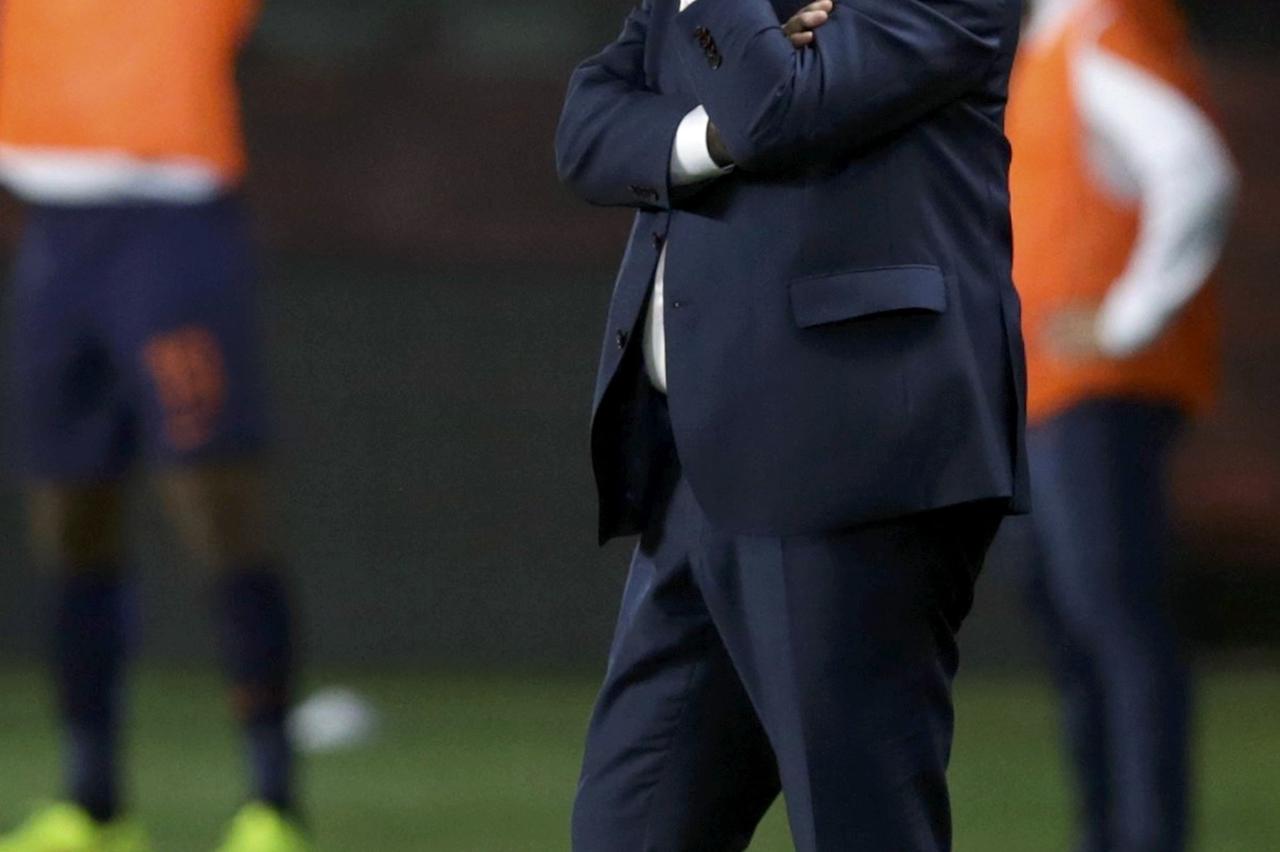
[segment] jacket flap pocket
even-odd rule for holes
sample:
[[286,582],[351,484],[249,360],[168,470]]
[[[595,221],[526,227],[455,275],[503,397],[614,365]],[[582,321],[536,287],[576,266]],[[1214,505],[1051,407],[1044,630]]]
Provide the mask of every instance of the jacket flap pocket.
[[942,314],[946,310],[947,293],[943,274],[937,266],[911,265],[851,271],[794,280],[789,286],[791,307],[796,324],[801,327],[808,327],[886,312],[916,310]]

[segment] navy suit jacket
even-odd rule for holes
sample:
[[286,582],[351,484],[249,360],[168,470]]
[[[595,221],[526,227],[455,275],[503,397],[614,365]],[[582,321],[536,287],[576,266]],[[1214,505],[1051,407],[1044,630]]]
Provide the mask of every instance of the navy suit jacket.
[[[556,139],[561,179],[590,203],[639,208],[615,287],[595,394],[592,447],[601,500],[601,538],[634,531],[645,518],[644,493],[634,462],[646,443],[634,397],[645,392],[634,379],[638,333],[661,248],[666,245],[665,314],[670,418],[681,465],[705,513],[726,531],[770,535],[815,533],[979,499],[1007,499],[1013,511],[1025,509],[1024,370],[1018,300],[1012,285],[1007,173],[1010,153],[1003,131],[1006,90],[1021,18],[1020,0],[839,0],[812,47],[796,51],[779,28],[802,0],[699,0],[680,13],[678,0],[640,0],[616,41],[575,69]],[[675,131],[686,112],[703,104],[738,166],[732,174],[691,187],[672,188],[668,167]]]

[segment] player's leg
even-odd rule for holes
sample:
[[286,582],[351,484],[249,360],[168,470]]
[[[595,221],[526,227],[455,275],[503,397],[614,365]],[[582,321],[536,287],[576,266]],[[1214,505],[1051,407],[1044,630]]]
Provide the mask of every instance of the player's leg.
[[31,548],[37,560],[54,579],[53,660],[59,707],[64,728],[67,797],[100,822],[112,821],[121,811],[120,760],[121,693],[127,644],[127,592],[123,573],[121,489],[115,484],[73,485],[42,483],[30,486],[27,495]]
[[1172,408],[1122,400],[1098,400],[1078,406],[1059,417],[1068,465],[1056,484],[1065,508],[1054,537],[1045,543],[1056,554],[1049,577],[1050,591],[1074,644],[1087,650],[1102,687],[1111,800],[1109,850],[1182,849],[1186,843],[1189,685],[1169,598],[1166,556],[1168,541],[1165,480],[1168,454],[1180,417]]
[[668,505],[665,524],[646,533],[633,558],[603,687],[590,724],[583,769],[573,812],[572,845],[575,852],[740,852],[746,848],[759,821],[778,792],[774,758],[753,709],[715,631],[692,577],[690,560],[696,546],[697,520],[687,488],[682,487]]
[[225,671],[231,687],[232,707],[246,739],[252,799],[285,812],[295,808],[293,758],[285,727],[295,665],[292,618],[280,561],[268,540],[266,483],[259,465],[252,462],[205,464],[167,469],[157,473],[157,486],[165,508],[188,552],[208,570],[214,586],[214,617]]
[[251,798],[267,812],[283,816],[294,808],[293,757],[285,732],[285,717],[293,675],[294,660],[290,607],[274,542],[269,540],[264,468],[265,418],[255,322],[253,278],[246,224],[238,202],[223,200],[199,205],[146,208],[137,211],[118,278],[122,282],[121,317],[113,344],[135,367],[132,389],[139,410],[141,449],[154,472],[164,508],[189,553],[210,572],[214,586],[214,612],[233,704],[244,733],[251,776]]
[[955,635],[971,604],[974,581],[1003,511],[995,505],[976,504],[833,534],[781,538],[708,535],[704,540],[705,559],[695,574],[719,631],[763,721],[778,762],[796,848],[801,852],[865,849],[934,852],[951,849],[951,821],[946,776],[953,731],[951,685],[957,666]]
[[1034,427],[1027,432],[1034,505],[1035,548],[1026,565],[1026,601],[1044,641],[1047,659],[1062,702],[1063,745],[1074,773],[1079,818],[1077,852],[1106,852],[1110,849],[1111,819],[1111,782],[1108,755],[1106,696],[1093,645],[1073,628],[1073,619],[1061,609],[1061,595],[1054,590],[1085,574],[1074,567],[1080,563],[1082,541],[1074,531],[1072,492],[1065,480],[1079,462],[1071,424],[1056,417]]
[[119,395],[120,373],[95,331],[93,301],[101,286],[102,246],[110,246],[114,222],[110,212],[31,208],[28,215],[12,282],[9,338],[13,424],[20,472],[26,482],[25,497],[31,553],[53,584],[51,658],[64,750],[65,802],[37,811],[22,828],[0,841],[5,852],[139,850],[145,843],[137,829],[119,818],[123,808],[120,762],[123,684],[130,624],[121,529],[122,497],[119,481],[133,453],[131,421]]

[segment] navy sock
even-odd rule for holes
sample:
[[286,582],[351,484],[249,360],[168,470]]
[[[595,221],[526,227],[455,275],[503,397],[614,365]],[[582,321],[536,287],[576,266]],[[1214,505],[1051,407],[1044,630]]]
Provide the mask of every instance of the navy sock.
[[65,729],[66,782],[70,798],[100,821],[110,821],[120,809],[118,757],[120,717],[120,691],[126,653],[126,589],[116,570],[97,570],[64,577],[58,593],[53,646],[60,712]]
[[263,568],[251,568],[230,573],[221,579],[217,604],[217,618],[225,669],[231,685],[235,713],[244,729],[254,798],[286,811],[293,808],[293,755],[285,728],[293,670],[293,646],[291,617],[284,585],[276,572]]

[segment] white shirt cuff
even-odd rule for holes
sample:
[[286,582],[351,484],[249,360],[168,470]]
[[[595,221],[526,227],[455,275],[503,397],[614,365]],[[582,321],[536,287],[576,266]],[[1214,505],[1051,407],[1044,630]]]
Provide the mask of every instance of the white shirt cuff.
[[689,185],[722,175],[732,170],[732,166],[720,167],[712,157],[707,144],[707,130],[710,122],[705,107],[698,106],[687,114],[678,126],[672,148],[670,166],[671,186]]

